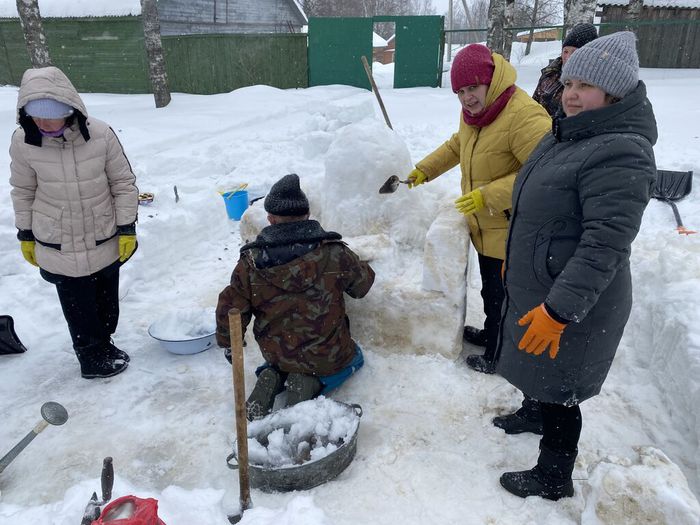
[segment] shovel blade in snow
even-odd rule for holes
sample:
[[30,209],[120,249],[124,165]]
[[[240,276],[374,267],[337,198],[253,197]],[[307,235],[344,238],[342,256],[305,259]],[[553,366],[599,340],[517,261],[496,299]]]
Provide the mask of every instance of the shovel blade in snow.
[[692,189],[692,171],[683,171],[657,170],[657,176],[655,184],[652,190],[652,197],[658,199],[666,201],[673,201],[681,199],[689,194]]
[[672,209],[676,221],[678,233],[686,235],[697,233],[697,232],[689,229],[684,226],[678,209],[674,201],[680,200],[689,194],[692,189],[692,171],[683,171],[657,170],[657,178],[654,186],[652,189],[652,197],[667,203]]
[[0,355],[7,354],[23,353],[27,350],[19,339],[14,329],[14,325],[13,318],[8,315],[0,315]]

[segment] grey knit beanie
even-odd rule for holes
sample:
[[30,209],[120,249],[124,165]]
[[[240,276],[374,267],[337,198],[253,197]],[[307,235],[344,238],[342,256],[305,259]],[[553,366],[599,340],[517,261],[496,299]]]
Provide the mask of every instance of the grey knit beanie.
[[284,176],[272,186],[265,199],[264,204],[264,209],[269,213],[273,215],[284,216],[301,216],[309,213],[309,203],[307,197],[301,189],[298,175],[294,174],[290,174]]
[[590,23],[579,23],[567,32],[565,37],[562,43],[562,47],[572,46],[570,47],[580,48],[598,37],[597,31],[594,25]]
[[575,51],[563,66],[560,80],[563,84],[567,79],[575,79],[584,81],[600,88],[608,94],[621,99],[635,89],[638,83],[639,64],[634,33],[626,31],[611,34],[594,40]]

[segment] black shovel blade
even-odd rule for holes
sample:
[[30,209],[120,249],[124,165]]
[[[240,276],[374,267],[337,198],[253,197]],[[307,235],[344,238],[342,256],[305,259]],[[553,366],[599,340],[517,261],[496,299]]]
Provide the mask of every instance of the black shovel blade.
[[692,171],[683,171],[657,170],[657,178],[654,186],[652,190],[652,197],[658,199],[668,201],[673,201],[678,200],[686,196],[691,192],[692,186]]
[[14,329],[14,325],[13,318],[8,315],[0,315],[0,355],[4,354],[25,353],[26,349],[19,339]]
[[380,187],[379,192],[381,194],[394,193],[398,188],[400,183],[399,176],[394,175],[389,177],[385,183]]

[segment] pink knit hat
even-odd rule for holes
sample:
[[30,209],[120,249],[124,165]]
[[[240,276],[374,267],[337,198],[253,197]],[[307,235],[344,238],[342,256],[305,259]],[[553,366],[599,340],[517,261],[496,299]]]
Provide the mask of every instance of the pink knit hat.
[[451,70],[451,81],[452,89],[455,93],[460,89],[466,86],[477,85],[481,84],[490,85],[495,67],[489,48],[481,44],[471,44],[459,51],[456,55],[452,63]]

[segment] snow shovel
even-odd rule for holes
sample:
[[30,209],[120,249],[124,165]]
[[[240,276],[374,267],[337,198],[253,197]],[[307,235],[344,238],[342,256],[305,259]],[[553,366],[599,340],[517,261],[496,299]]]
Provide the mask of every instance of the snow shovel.
[[676,231],[680,234],[688,235],[697,233],[697,232],[686,228],[683,224],[677,207],[674,201],[680,200],[689,194],[692,188],[692,171],[681,171],[657,170],[657,177],[656,182],[652,191],[652,197],[667,203],[671,206],[677,225]]
[[111,499],[114,480],[113,462],[112,457],[104,457],[101,475],[101,500],[98,500],[96,492],[93,493],[85,509],[81,525],[91,525],[93,521],[97,520],[101,514],[101,506],[105,505]]
[[33,430],[32,430],[0,460],[0,474],[4,471],[7,466],[18,456],[21,451],[28,446],[30,442],[50,424],[58,426],[64,424],[68,418],[68,414],[65,408],[57,402],[47,402],[42,405],[40,410],[43,420],[38,423]]
[[242,518],[245,511],[252,507],[252,503],[250,495],[250,486],[248,452],[247,424],[245,402],[245,392],[243,352],[243,340],[240,311],[233,307],[228,313],[232,361],[232,375],[234,394],[234,401],[236,420],[237,446],[237,459],[239,475],[239,493],[240,513],[229,515],[228,519],[231,524],[238,523]]
[[386,182],[380,187],[379,192],[380,194],[384,194],[393,193],[397,190],[400,184],[410,184],[410,180],[400,180],[398,176],[394,175],[388,178]]
[[14,325],[13,318],[8,315],[0,315],[0,355],[20,353],[26,352],[26,349],[20,341],[14,329]]

